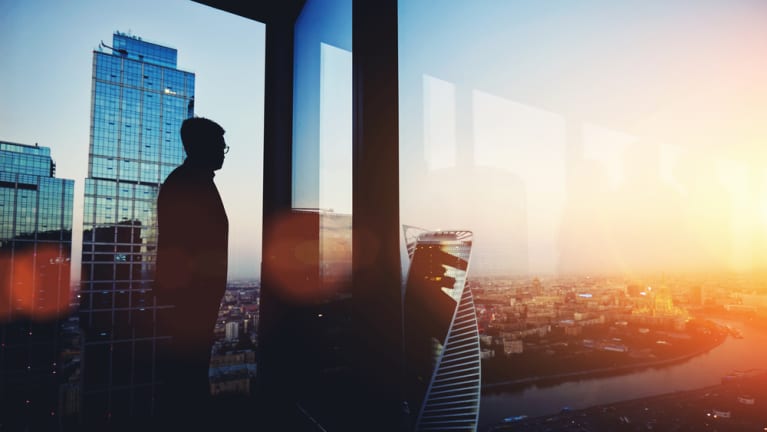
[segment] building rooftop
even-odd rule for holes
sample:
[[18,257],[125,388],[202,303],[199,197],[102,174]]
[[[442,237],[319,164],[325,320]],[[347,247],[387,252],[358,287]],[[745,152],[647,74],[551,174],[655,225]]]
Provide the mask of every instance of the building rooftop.
[[99,46],[99,50],[105,47],[112,50],[112,55],[119,56],[130,59],[166,67],[177,68],[177,49],[166,46],[146,41],[140,37],[117,31],[113,34],[112,46],[108,46],[102,42]]
[[18,143],[0,140],[0,151],[9,151],[19,153],[31,154],[35,155],[44,156],[50,156],[50,148],[38,146],[37,144],[33,145],[22,144]]

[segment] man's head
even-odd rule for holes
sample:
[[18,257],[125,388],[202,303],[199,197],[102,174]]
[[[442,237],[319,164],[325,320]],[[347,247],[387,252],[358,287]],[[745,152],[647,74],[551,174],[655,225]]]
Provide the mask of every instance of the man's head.
[[188,158],[197,164],[207,167],[213,170],[220,169],[223,164],[224,154],[228,148],[223,137],[225,131],[220,125],[206,118],[200,117],[193,117],[185,120],[182,124],[180,131],[182,142]]

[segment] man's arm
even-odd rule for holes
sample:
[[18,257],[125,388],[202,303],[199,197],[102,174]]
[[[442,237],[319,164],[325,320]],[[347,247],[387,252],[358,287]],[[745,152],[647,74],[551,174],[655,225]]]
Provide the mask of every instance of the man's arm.
[[193,258],[194,249],[192,242],[194,238],[192,221],[195,220],[193,194],[189,193],[191,187],[169,179],[161,188],[158,200],[158,241],[157,280],[158,296],[163,297],[172,296],[181,288],[188,285],[193,275],[190,268]]

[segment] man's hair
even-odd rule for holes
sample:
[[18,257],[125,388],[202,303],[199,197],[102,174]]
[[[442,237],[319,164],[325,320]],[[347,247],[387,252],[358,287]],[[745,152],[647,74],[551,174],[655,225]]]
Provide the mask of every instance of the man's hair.
[[183,121],[180,131],[181,139],[185,150],[188,155],[198,152],[205,147],[210,145],[217,138],[224,135],[225,131],[219,124],[209,119],[202,117],[192,117]]

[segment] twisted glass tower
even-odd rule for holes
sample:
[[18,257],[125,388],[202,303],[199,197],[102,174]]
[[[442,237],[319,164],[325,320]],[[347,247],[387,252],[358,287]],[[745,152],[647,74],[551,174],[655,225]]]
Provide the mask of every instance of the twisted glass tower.
[[175,167],[182,163],[184,154],[179,132],[182,121],[193,115],[195,74],[177,69],[177,53],[175,49],[144,41],[140,38],[116,32],[110,47],[104,44],[93,55],[91,124],[88,175],[85,181],[80,319],[85,332],[83,358],[83,414],[88,421],[107,421],[152,414],[156,387],[154,358],[158,343],[168,341],[167,335],[157,334],[154,324],[157,309],[168,305],[157,305],[152,294],[157,240],[156,201],[160,184]]
[[468,231],[423,231],[419,233],[411,227],[406,227],[405,234],[411,262],[405,295],[404,312],[406,395],[415,431],[476,431],[478,418],[481,386],[481,366],[478,327],[471,288],[465,283],[472,244],[472,233]]

